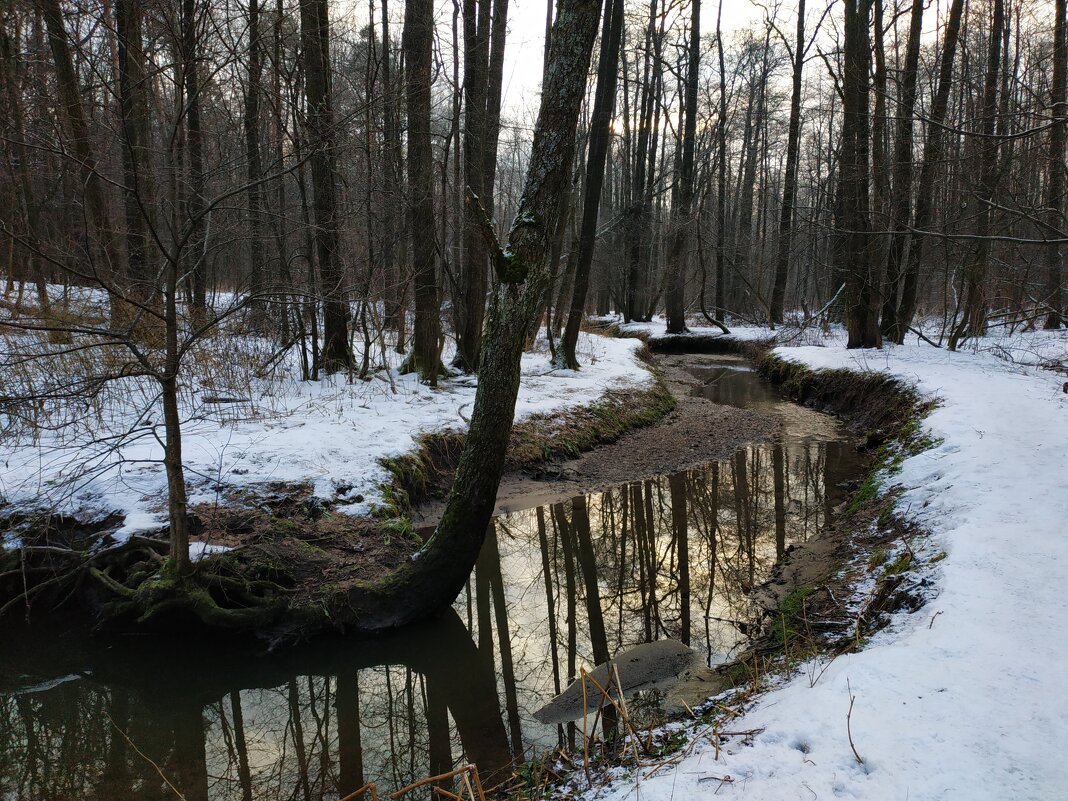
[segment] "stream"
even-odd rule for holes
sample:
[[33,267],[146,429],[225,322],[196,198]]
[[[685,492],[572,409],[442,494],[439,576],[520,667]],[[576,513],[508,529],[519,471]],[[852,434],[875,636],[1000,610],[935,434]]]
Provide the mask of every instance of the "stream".
[[[514,761],[574,739],[574,728],[539,723],[532,714],[567,685],[576,672],[628,647],[665,638],[681,639],[715,665],[738,653],[757,614],[750,596],[788,546],[814,538],[865,467],[848,434],[832,418],[783,402],[739,357],[682,357],[695,394],[708,401],[775,416],[781,428],[775,442],[740,447],[729,458],[667,475],[644,478],[569,497],[532,493],[527,504],[513,498],[491,525],[477,567],[453,609],[437,619],[375,640],[323,637],[278,653],[264,654],[218,639],[136,636],[96,642],[36,624],[0,633],[0,800],[149,799],[337,799],[368,781],[377,782],[379,795],[469,761],[477,764],[487,787],[507,776]],[[664,712],[651,697],[635,714],[650,722]]]

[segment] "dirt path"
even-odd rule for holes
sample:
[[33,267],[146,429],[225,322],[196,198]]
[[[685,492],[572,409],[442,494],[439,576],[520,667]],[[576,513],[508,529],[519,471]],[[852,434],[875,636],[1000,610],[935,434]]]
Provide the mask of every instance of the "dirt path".
[[[600,447],[574,458],[550,463],[532,471],[518,471],[506,474],[502,480],[497,498],[497,513],[502,514],[557,501],[632,481],[668,474],[728,458],[744,444],[771,441],[783,433],[784,418],[778,407],[797,409],[792,403],[766,404],[757,409],[742,409],[714,402],[698,394],[704,382],[688,368],[712,367],[724,363],[722,355],[672,354],[657,357],[664,382],[678,402],[676,408],[657,424],[632,431],[613,443]],[[413,522],[418,528],[433,525],[443,510],[443,501],[423,503],[413,511]],[[800,409],[801,413],[820,418],[817,414]]]

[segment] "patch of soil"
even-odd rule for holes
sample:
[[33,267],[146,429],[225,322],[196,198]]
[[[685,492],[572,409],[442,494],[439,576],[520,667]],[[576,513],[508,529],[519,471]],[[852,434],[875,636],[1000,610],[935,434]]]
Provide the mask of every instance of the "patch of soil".
[[[678,472],[728,458],[746,444],[770,441],[781,434],[782,418],[771,409],[749,410],[718,404],[695,393],[702,387],[702,381],[686,368],[716,362],[716,357],[688,354],[659,356],[656,360],[664,384],[676,400],[675,408],[656,423],[629,431],[617,440],[567,459],[558,459],[535,467],[509,471],[502,479],[498,492],[496,512],[502,514],[557,501],[626,483]],[[419,503],[412,511],[413,524],[420,528],[432,526],[439,519],[444,507],[444,499],[431,497]]]
[[261,490],[254,496],[230,498],[225,505],[202,505],[191,509],[196,523],[194,540],[228,547],[238,552],[234,557],[246,562],[265,562],[274,564],[290,578],[298,600],[302,590],[377,578],[393,569],[415,549],[416,543],[412,537],[383,531],[380,521],[336,513],[329,504],[314,496],[309,485],[274,484],[265,495]]

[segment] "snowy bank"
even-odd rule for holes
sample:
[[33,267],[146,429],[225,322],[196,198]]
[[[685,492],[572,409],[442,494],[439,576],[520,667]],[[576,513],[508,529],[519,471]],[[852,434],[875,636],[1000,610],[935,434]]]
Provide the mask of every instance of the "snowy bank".
[[[397,368],[401,356],[383,348],[392,362],[390,371],[378,371],[366,382],[340,374],[312,382],[300,382],[297,355],[291,352],[269,378],[257,378],[243,368],[222,367],[242,374],[222,392],[200,365],[190,370],[182,393],[183,459],[192,503],[212,503],[224,493],[274,482],[309,482],[316,496],[336,501],[338,511],[365,515],[381,500],[381,485],[391,477],[380,461],[415,450],[420,435],[438,431],[466,429],[475,395],[475,377],[458,376],[442,380],[435,391],[418,383],[415,375],[400,375]],[[159,528],[165,520],[166,481],[162,463],[162,421],[155,390],[148,380],[125,379],[123,389],[104,396],[81,418],[52,431],[33,430],[31,437],[4,440],[0,475],[0,498],[20,510],[45,509],[91,519],[119,512],[125,519],[119,535]],[[597,402],[607,391],[635,389],[652,385],[652,373],[638,357],[641,343],[583,333],[578,348],[582,370],[574,371],[553,368],[544,341],[522,359],[522,381],[516,408],[516,420],[575,409]],[[237,339],[228,341],[233,362],[245,356],[234,351],[245,346]]]
[[730,324],[729,328],[730,334],[724,334],[722,330],[699,319],[690,319],[687,323],[687,332],[680,334],[668,334],[666,330],[666,318],[662,315],[655,315],[650,321],[641,321],[623,322],[621,317],[612,316],[593,318],[598,324],[614,326],[623,336],[632,336],[651,341],[668,338],[687,337],[696,339],[710,337],[749,342],[760,342],[773,340],[776,336],[776,332],[765,326],[743,325]]
[[917,613],[900,613],[859,652],[800,667],[794,678],[765,694],[745,716],[728,724],[733,731],[761,730],[756,736],[725,741],[719,753],[707,737],[697,739],[691,752],[673,764],[612,785],[599,798],[663,801],[711,796],[751,799],[999,799],[1068,798],[1068,678],[1068,620],[1063,613],[1064,536],[1068,529],[1068,487],[1063,466],[1068,448],[1068,395],[1061,391],[1065,376],[1007,361],[1005,354],[1042,352],[1042,362],[1068,354],[1068,334],[1043,336],[1040,348],[1017,341],[979,341],[978,352],[952,353],[925,345],[889,347],[881,351],[847,351],[840,346],[778,349],[778,356],[812,367],[885,372],[914,385],[922,395],[941,402],[922,425],[940,445],[907,459],[891,480],[900,486],[897,509],[932,532],[926,555],[946,552],[930,569],[938,595]]

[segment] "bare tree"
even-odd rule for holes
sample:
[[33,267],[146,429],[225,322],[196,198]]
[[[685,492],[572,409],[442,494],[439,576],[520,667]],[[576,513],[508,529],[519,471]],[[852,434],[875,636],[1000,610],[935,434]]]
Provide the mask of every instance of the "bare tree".
[[1049,139],[1049,159],[1047,185],[1047,212],[1049,216],[1049,232],[1053,239],[1046,247],[1046,278],[1045,300],[1049,310],[1043,327],[1050,330],[1059,328],[1064,322],[1065,307],[1064,292],[1064,269],[1063,255],[1060,243],[1056,241],[1056,232],[1063,229],[1065,202],[1065,146],[1068,123],[1068,38],[1065,0],[1056,0],[1051,93],[1051,107],[1053,115]]
[[436,274],[436,259],[431,136],[431,53],[433,41],[433,6],[431,0],[406,0],[403,42],[406,71],[405,81],[408,123],[408,148],[409,224],[412,236],[413,271],[415,306],[414,345],[405,369],[418,371],[423,381],[435,386],[441,368],[439,347],[440,307]]
[[300,0],[301,26],[301,39],[303,47],[305,83],[308,106],[308,127],[315,136],[309,158],[314,195],[314,227],[312,231],[323,299],[324,339],[321,358],[323,368],[329,372],[352,368],[354,362],[348,339],[349,310],[346,301],[345,273],[339,260],[336,197],[336,130],[332,104],[330,77],[331,73],[328,0]]

